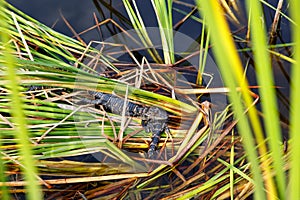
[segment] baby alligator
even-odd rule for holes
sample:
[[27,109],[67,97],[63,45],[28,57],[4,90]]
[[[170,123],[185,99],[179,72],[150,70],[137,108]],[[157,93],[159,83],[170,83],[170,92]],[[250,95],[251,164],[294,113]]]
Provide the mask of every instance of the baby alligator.
[[100,92],[89,91],[90,95],[94,96],[95,100],[87,99],[83,99],[79,102],[84,103],[98,105],[102,105],[105,111],[120,115],[122,115],[124,105],[125,107],[125,115],[132,117],[139,117],[142,121],[142,125],[144,129],[147,133],[152,132],[152,140],[149,146],[148,155],[149,158],[152,158],[159,142],[160,137],[163,132],[168,130],[167,123],[168,119],[168,115],[166,111],[158,107],[153,106],[147,107],[149,106],[144,106],[127,101],[126,104],[124,99],[111,94],[104,93]]

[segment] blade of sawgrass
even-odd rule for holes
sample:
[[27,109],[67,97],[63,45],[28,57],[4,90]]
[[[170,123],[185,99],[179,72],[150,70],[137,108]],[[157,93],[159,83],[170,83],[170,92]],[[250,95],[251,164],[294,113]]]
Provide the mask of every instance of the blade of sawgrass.
[[139,11],[136,4],[135,0],[132,1],[132,2],[134,6],[134,10],[132,7],[129,1],[130,0],[123,0],[123,3],[127,12],[127,13],[134,28],[143,44],[148,50],[148,52],[155,62],[159,63],[163,63],[162,60],[159,55],[155,48],[154,48],[151,40],[148,34],[145,26]]
[[[254,58],[256,65],[256,74],[260,87],[259,89],[261,97],[262,110],[264,114],[264,124],[266,132],[268,138],[268,142],[274,163],[273,163],[275,174],[276,180],[276,184],[279,194],[278,198],[282,199],[286,196],[285,193],[285,188],[286,184],[285,177],[285,172],[283,169],[283,157],[281,148],[278,148],[278,144],[282,143],[282,139],[279,121],[279,117],[276,94],[274,86],[273,74],[271,64],[270,56],[268,52],[267,41],[267,34],[265,30],[265,25],[260,18],[263,16],[261,4],[257,1],[251,1],[247,1],[248,9],[249,11],[251,9],[250,19],[251,25],[251,39],[253,47]],[[277,196],[277,191],[271,190],[270,195]],[[268,179],[272,179],[272,177],[268,177]]]
[[[206,63],[206,59],[208,54],[208,49],[209,45],[210,37],[209,29],[208,28],[207,35],[205,33],[206,27],[205,28],[206,22],[205,24],[205,19],[203,19],[201,35],[200,47],[199,60],[199,68],[197,76],[197,81],[195,82],[199,85],[201,85],[203,84],[202,79],[203,81],[203,76],[202,76],[204,72]],[[206,38],[204,38],[205,36],[206,35]],[[205,45],[204,43],[205,41]]]
[[162,47],[164,58],[164,63],[167,64],[171,64],[175,63],[174,48],[173,34],[172,13],[172,0],[165,1],[159,0],[151,0],[157,19],[160,32],[160,34],[162,42]]
[[70,177],[79,176],[88,176],[92,173],[98,176],[101,175],[106,175],[113,174],[117,171],[124,173],[128,172],[133,169],[128,169],[128,166],[124,164],[116,163],[98,163],[94,162],[92,163],[73,161],[68,160],[58,161],[40,160],[37,165],[41,168],[41,172],[43,175],[62,176],[72,176]]
[[286,197],[291,200],[296,199],[300,197],[300,170],[299,172],[300,166],[300,147],[299,149],[300,133],[299,135],[300,125],[299,121],[300,117],[300,106],[299,102],[300,96],[300,37],[299,39],[300,31],[300,17],[298,8],[300,7],[300,2],[297,0],[293,0],[290,2],[291,16],[295,23],[292,27],[292,38],[295,45],[294,59],[295,61],[292,66],[292,76],[291,80],[293,80],[291,86],[291,103],[290,124],[291,146],[291,169],[289,173],[289,186]]
[[[199,112],[195,118],[195,119],[193,123],[190,128],[186,134],[186,136],[182,142],[177,152],[177,156],[181,155],[183,151],[188,145],[193,138],[195,138],[195,132],[197,132],[197,129],[203,118],[203,113]],[[191,146],[186,150],[185,150],[186,154],[183,156],[187,156],[191,148],[192,150],[192,146]],[[200,138],[196,138],[197,140]],[[196,142],[195,140],[194,142]],[[202,136],[202,133],[201,134]]]
[[38,159],[43,159],[57,157],[65,157],[81,155],[90,154],[97,152],[107,152],[105,154],[112,158],[129,165],[133,167],[137,167],[140,169],[145,169],[130,158],[112,143],[105,138],[93,139],[86,139],[82,138],[81,140],[75,141],[67,141],[67,147],[65,142],[58,142],[46,144],[42,144],[36,147],[37,153],[42,150],[45,150],[43,154],[44,155],[36,156],[40,158]]
[[223,76],[225,83],[230,88],[229,98],[232,103],[235,115],[239,121],[238,125],[238,129],[243,138],[244,146],[247,152],[248,158],[252,165],[252,171],[254,176],[255,188],[255,197],[258,199],[265,199],[263,183],[257,152],[252,150],[255,149],[255,145],[252,134],[248,117],[244,113],[245,108],[239,95],[234,88],[241,87],[243,98],[247,107],[250,108],[249,113],[250,119],[253,125],[252,127],[262,135],[262,132],[259,126],[258,117],[255,110],[251,108],[251,98],[248,89],[248,84],[243,78],[243,74],[242,67],[227,24],[220,10],[221,10],[220,5],[215,1],[205,1],[199,0],[197,3],[200,10],[207,20],[207,24],[210,29],[211,36],[214,47],[213,50],[214,50],[217,62]]
[[183,200],[191,198],[202,192],[203,192],[215,186],[223,181],[229,177],[229,175],[223,174],[229,169],[225,168],[214,176],[209,179],[206,183],[198,186],[198,187],[191,191],[185,193],[177,199],[179,200]]
[[[231,164],[230,162],[230,164],[223,160],[219,158],[218,157],[218,161],[224,165],[229,168],[229,176],[236,174],[235,175],[234,181],[230,176],[229,180],[230,179],[229,183],[227,183],[219,189],[214,194],[213,198],[220,198],[220,194],[221,195],[226,192],[228,193],[228,199],[229,195],[231,199],[238,196],[240,192],[238,188],[242,187],[245,185],[243,181],[248,181],[248,183],[254,183],[252,178],[250,176],[249,171],[245,170],[248,168],[249,168],[249,163],[245,163],[242,165],[240,165],[240,162],[245,159],[245,156],[241,156],[235,161]],[[231,189],[234,185],[233,191],[231,191]],[[239,165],[239,168],[236,167],[234,166]],[[230,187],[230,192],[228,192],[228,190]]]
[[[36,35],[38,36],[40,35],[36,33],[38,32],[45,32],[44,36],[47,36],[52,39],[59,39],[57,40],[52,40],[63,44],[64,44],[71,47],[81,48],[81,50],[84,50],[84,48],[80,42],[79,41],[67,36],[57,32],[41,23],[38,21],[27,15],[21,11],[17,9],[11,5],[7,3],[5,3],[5,8],[3,12],[8,14],[4,16],[8,19],[7,20],[8,24],[14,24],[13,21],[7,16],[10,16],[10,12],[11,12],[15,13],[17,20],[21,22],[24,26],[23,25],[24,29],[29,29],[28,34]],[[13,33],[15,32],[13,27],[10,27],[10,28],[8,33]]]
[[[15,62],[12,52],[13,52],[8,42],[9,42],[10,38],[7,32],[1,32],[1,39],[3,44],[8,43],[5,47],[3,51],[3,55],[5,62],[7,76],[8,86],[11,92],[10,97],[11,98],[10,111],[13,117],[13,121],[15,125],[15,137],[18,138],[19,148],[20,154],[22,159],[20,161],[24,167],[21,168],[24,173],[25,179],[27,182],[26,189],[27,187],[27,192],[26,196],[30,199],[42,199],[42,195],[41,190],[36,179],[37,170],[35,166],[34,161],[32,154],[30,141],[29,138],[29,133],[26,127],[26,119],[22,107],[23,103],[21,98],[19,94],[19,78],[16,73]],[[2,9],[1,10],[1,27],[7,27],[6,21],[3,15]],[[0,7],[1,9],[4,6],[1,0]]]
[[[16,40],[17,41],[23,44],[23,41],[21,40],[20,33],[19,31],[25,31],[26,29],[26,34],[23,34],[22,38],[23,37],[27,42],[28,45],[31,42],[33,42],[38,46],[43,49],[50,54],[64,56],[66,60],[67,59],[71,61],[76,61],[69,51],[67,51],[67,49],[71,51],[74,46],[75,45],[84,51],[84,47],[83,47],[74,41],[67,41],[68,43],[67,43],[63,41],[67,38],[61,36],[53,31],[49,32],[49,28],[41,29],[43,28],[34,24],[34,26],[31,26],[32,23],[28,24],[21,16],[14,15],[16,19],[14,23],[10,23],[10,28],[9,32],[11,36],[15,38]],[[36,36],[37,37],[43,37],[42,41],[37,40]],[[15,26],[19,26],[21,30],[17,30]],[[57,37],[61,37],[61,39],[57,41]],[[33,53],[39,53],[36,51],[30,51]],[[50,33],[47,35],[44,33]],[[22,46],[20,50],[23,50]],[[78,52],[80,52],[77,50],[73,50]],[[55,46],[54,44],[59,44]],[[60,60],[63,58],[61,56]],[[64,43],[66,44],[61,44]]]

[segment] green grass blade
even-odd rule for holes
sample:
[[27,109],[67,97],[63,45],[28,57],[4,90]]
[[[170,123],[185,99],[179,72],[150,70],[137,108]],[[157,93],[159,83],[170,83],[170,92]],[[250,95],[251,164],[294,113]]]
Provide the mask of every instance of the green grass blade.
[[[260,91],[262,108],[264,115],[264,122],[268,139],[268,141],[274,162],[274,167],[277,184],[276,183],[279,194],[279,198],[283,199],[285,195],[285,173],[283,167],[283,160],[282,149],[278,148],[278,144],[282,143],[277,102],[275,91],[272,68],[271,65],[270,56],[268,52],[267,40],[266,36],[265,25],[261,19],[263,15],[261,5],[259,1],[247,0],[248,10],[251,9],[250,19],[251,23],[251,39],[253,47],[254,54],[254,58],[256,65],[256,73],[259,85],[261,86],[259,90]],[[269,191],[271,195],[277,196],[275,191]]]
[[162,60],[159,55],[155,48],[153,48],[153,45],[151,40],[148,34],[145,26],[143,21],[136,4],[135,1],[132,2],[134,6],[135,10],[133,9],[129,1],[130,0],[123,0],[123,4],[124,4],[126,10],[132,24],[140,39],[145,47],[147,48],[148,52],[155,62],[160,63],[162,63]]
[[290,129],[291,139],[291,169],[289,175],[289,185],[290,189],[288,192],[289,196],[288,196],[290,200],[296,199],[300,199],[300,189],[299,191],[300,185],[300,150],[299,146],[300,136],[299,132],[300,128],[300,122],[299,124],[300,115],[300,105],[299,101],[300,97],[300,42],[300,26],[299,28],[300,22],[300,17],[299,13],[300,1],[296,0],[290,1],[291,15],[296,24],[292,28],[292,36],[295,43],[295,52],[294,56],[295,62],[292,67],[292,76],[291,81],[292,79],[291,94],[291,113],[290,117],[291,123]]
[[[198,85],[202,85],[203,75],[205,69],[206,61],[208,53],[208,50],[210,38],[210,32],[208,29],[207,34],[207,35],[205,33],[205,19],[203,19],[203,23],[202,21],[203,26],[201,34],[200,48],[199,59],[199,68],[197,76],[197,83]],[[205,39],[204,37],[206,35],[206,37]],[[204,43],[205,41],[205,45]]]
[[172,0],[168,0],[166,4],[166,0],[151,0],[156,15],[159,27],[161,39],[162,41],[162,49],[163,51],[165,64],[170,64],[175,63],[174,48],[173,36],[172,13]]
[[[20,147],[19,151],[22,156],[21,164],[22,163],[24,167],[22,169],[24,173],[27,183],[26,187],[28,192],[27,195],[28,199],[42,199],[42,195],[41,190],[38,184],[36,177],[37,172],[32,154],[31,147],[29,140],[29,134],[27,129],[27,125],[24,113],[22,107],[23,103],[19,94],[20,94],[18,90],[19,78],[16,74],[16,71],[14,57],[12,56],[12,52],[9,41],[10,40],[9,35],[5,32],[1,32],[1,39],[4,44],[7,44],[3,52],[3,56],[5,60],[5,64],[7,72],[7,79],[9,82],[8,88],[9,86],[11,93],[10,99],[11,97],[11,103],[10,107],[12,116],[13,116],[13,120],[15,124],[15,137],[18,138]],[[1,11],[1,27],[7,27],[7,25],[2,13],[3,13],[3,5],[2,0],[0,5]]]
[[217,185],[218,184],[229,177],[229,175],[228,174],[224,174],[227,170],[228,172],[228,168],[226,168],[224,169],[218,173],[213,177],[212,177],[204,184],[203,184],[199,187],[186,193],[177,199],[180,200],[184,200],[189,199],[195,196],[199,193]]
[[[216,1],[197,0],[199,11],[201,7],[202,13],[207,21],[207,26],[209,27],[214,48],[213,48],[217,61],[219,67],[223,76],[225,83],[230,89],[229,97],[236,115],[236,117],[239,121],[238,126],[239,132],[243,138],[243,142],[248,158],[252,165],[252,172],[254,177],[255,187],[255,197],[258,199],[265,199],[264,189],[262,175],[259,165],[259,162],[257,152],[253,151],[255,147],[249,120],[244,113],[245,108],[242,103],[240,97],[235,88],[241,87],[243,98],[247,107],[251,107],[251,98],[248,92],[248,84],[243,78],[243,72],[242,67],[227,24],[221,10],[219,3]],[[250,118],[255,117],[255,113],[253,109],[249,111]]]

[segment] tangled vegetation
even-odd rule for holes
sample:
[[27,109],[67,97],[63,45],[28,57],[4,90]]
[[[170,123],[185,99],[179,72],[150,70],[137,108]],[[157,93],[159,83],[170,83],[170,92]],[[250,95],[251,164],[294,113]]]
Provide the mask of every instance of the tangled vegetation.
[[[295,24],[300,24],[300,16],[296,11],[300,6],[297,0],[290,1],[291,17],[282,12],[282,0],[275,9],[265,1],[247,1],[248,26],[244,27],[244,35],[235,33],[228,27],[242,23],[238,18],[239,8],[235,2],[197,0],[193,6],[180,1],[151,0],[158,27],[150,30],[144,22],[136,1],[122,0],[128,17],[119,13],[109,4],[101,0],[95,1],[125,22],[133,31],[110,19],[99,22],[92,28],[99,29],[108,24],[112,25],[120,37],[114,36],[112,41],[101,41],[85,44],[76,32],[76,39],[60,34],[23,13],[4,1],[0,0],[1,4],[0,47],[0,173],[1,199],[21,198],[25,194],[28,199],[55,199],[59,197],[78,199],[244,199],[252,197],[259,199],[299,199],[299,174],[300,150],[296,148],[300,140],[297,134],[300,109],[298,102],[300,49],[300,28]],[[87,91],[97,91],[115,95],[142,106],[154,106],[167,110],[169,117],[168,125],[170,132],[161,135],[156,157],[149,159],[147,153],[152,136],[143,129],[139,118],[109,113],[99,106],[79,104],[83,98],[89,97]],[[285,137],[277,104],[278,98],[272,64],[276,60],[292,66],[290,116],[288,120],[289,136]],[[199,43],[194,43],[182,53],[176,50],[176,32],[188,19],[200,23]],[[207,79],[207,59],[212,52],[226,86],[210,87],[215,78]],[[279,18],[283,18],[292,25],[293,43],[276,44]],[[262,4],[275,12],[272,28],[268,35],[262,20]],[[254,66],[257,85],[250,86],[246,76],[249,63]],[[182,13],[185,17],[179,22],[173,21],[172,12]],[[188,60],[195,56],[199,62],[196,67]],[[223,102],[212,101],[214,95],[222,96]],[[175,4],[186,6],[190,12],[177,8]],[[153,32],[161,38],[158,42],[153,40]],[[194,81],[188,81],[191,76]],[[228,96],[229,103],[225,102]]]

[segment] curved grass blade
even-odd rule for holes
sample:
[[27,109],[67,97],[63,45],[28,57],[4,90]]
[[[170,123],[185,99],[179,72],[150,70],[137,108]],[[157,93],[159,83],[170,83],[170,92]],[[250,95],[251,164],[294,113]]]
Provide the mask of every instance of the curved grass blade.
[[173,23],[172,16],[172,0],[165,1],[157,0],[151,0],[153,7],[154,10],[156,14],[157,19],[160,32],[160,34],[162,42],[162,48],[164,56],[164,60],[165,64],[171,64],[175,63],[174,49],[173,32],[173,26],[172,21]]
[[149,53],[154,60],[154,61],[158,63],[162,63],[162,60],[159,55],[155,48],[154,48],[151,40],[146,30],[146,28],[136,5],[135,0],[132,1],[133,5],[134,5],[135,11],[134,10],[130,4],[131,3],[127,0],[123,0],[123,3],[126,9],[127,13],[134,28],[139,36],[142,43],[148,50]]
[[[7,76],[6,78],[9,84],[8,85],[10,92],[11,90],[10,99],[11,97],[10,111],[12,114],[15,125],[15,136],[18,140],[20,146],[19,149],[21,155],[23,159],[21,160],[23,167],[22,169],[24,173],[25,179],[27,183],[26,187],[28,191],[27,195],[29,199],[42,199],[42,195],[40,187],[38,185],[36,178],[37,170],[35,166],[34,161],[32,154],[29,137],[29,133],[26,127],[26,119],[22,107],[23,103],[19,94],[19,78],[16,73],[15,62],[10,45],[6,45],[4,50],[3,55],[5,62]],[[0,5],[1,13],[1,27],[7,28],[7,23],[3,15],[3,10],[4,6],[2,0]],[[1,39],[3,44],[7,44],[9,42],[10,38],[7,32],[1,32]]]
[[[263,188],[263,180],[261,174],[257,152],[254,152],[255,145],[252,134],[248,117],[244,113],[244,106],[241,101],[240,96],[236,91],[235,88],[241,86],[242,94],[247,107],[251,108],[251,98],[248,91],[248,85],[243,77],[242,66],[238,57],[228,26],[224,17],[220,11],[222,10],[218,2],[216,1],[207,1],[197,0],[198,8],[199,8],[207,21],[207,26],[209,27],[212,41],[215,46],[213,49],[216,56],[217,62],[223,76],[225,83],[229,88],[231,92],[229,93],[230,101],[232,102],[236,117],[239,121],[238,126],[239,132],[243,137],[244,144],[249,160],[252,164],[256,190],[255,195],[257,199],[265,199],[265,196]],[[253,108],[249,110],[249,114],[251,122],[254,123],[252,127],[257,129],[258,132],[262,133],[259,129],[259,124],[257,115],[255,110]]]
[[295,51],[294,56],[295,62],[292,67],[292,79],[293,81],[291,87],[291,111],[290,115],[291,119],[291,125],[290,129],[291,139],[291,169],[289,173],[289,189],[286,196],[291,200],[296,199],[300,197],[300,181],[299,183],[300,177],[300,170],[299,172],[300,166],[300,150],[299,146],[300,136],[299,132],[300,128],[300,122],[299,124],[300,114],[300,106],[299,102],[300,94],[300,86],[299,88],[300,82],[300,37],[299,39],[300,31],[300,19],[299,10],[300,2],[296,0],[291,0],[291,14],[292,18],[295,22],[292,28],[292,36],[295,43]]
[[[249,11],[251,9],[250,19],[251,23],[251,36],[253,47],[254,55],[254,59],[257,67],[256,70],[257,71],[256,75],[260,86],[259,91],[260,91],[262,108],[264,115],[264,124],[266,132],[268,138],[268,142],[272,156],[274,160],[273,164],[274,168],[278,192],[278,195],[274,184],[271,180],[272,178],[271,176],[267,177],[269,184],[269,198],[277,196],[282,200],[285,196],[285,188],[286,184],[285,177],[285,173],[283,169],[283,157],[282,150],[278,146],[279,143],[282,143],[282,139],[279,121],[279,116],[276,95],[274,85],[273,71],[272,70],[270,56],[268,52],[266,33],[264,28],[265,24],[261,23],[262,9],[261,5],[259,1],[251,1],[247,1],[248,9]],[[257,141],[260,143],[261,141]],[[263,169],[267,171],[269,170]]]

